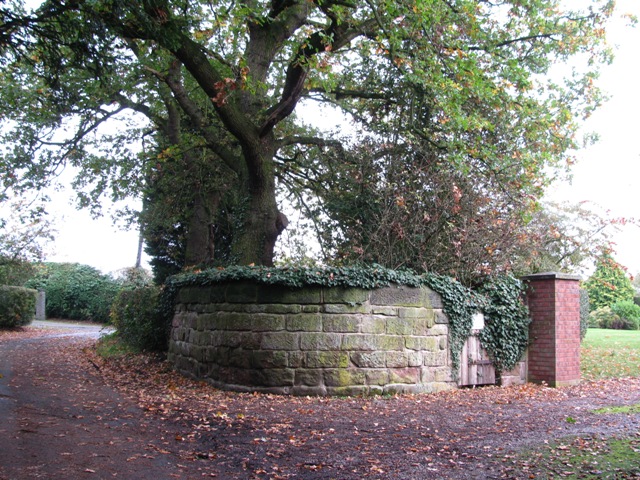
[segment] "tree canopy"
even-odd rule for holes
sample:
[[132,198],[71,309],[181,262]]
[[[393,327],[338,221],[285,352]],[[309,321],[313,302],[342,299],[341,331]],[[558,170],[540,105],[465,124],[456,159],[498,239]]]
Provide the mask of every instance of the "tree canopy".
[[604,307],[610,307],[614,304],[621,301],[633,301],[634,291],[631,280],[624,267],[614,260],[610,252],[605,251],[600,257],[596,265],[596,270],[584,285],[589,294],[590,309],[595,310]]
[[[102,195],[143,197],[144,207],[140,217],[146,239],[165,266],[204,263],[272,264],[276,241],[288,223],[281,204],[288,201],[303,210],[316,227],[328,258],[348,260],[378,248],[383,259],[412,228],[411,243],[448,263],[453,258],[471,275],[506,266],[496,255],[505,251],[504,233],[520,234],[555,169],[568,164],[579,124],[602,101],[595,83],[598,66],[611,59],[602,27],[613,8],[613,1],[583,1],[575,12],[556,0],[481,1],[477,0],[346,0],[198,1],[48,0],[32,13],[18,0],[0,6],[0,109],[4,135],[0,168],[5,187],[19,190],[45,187],[66,164],[79,170],[74,184],[82,206],[98,205]],[[549,77],[550,68],[576,57],[587,66]],[[483,254],[473,261],[466,248],[474,242]]]

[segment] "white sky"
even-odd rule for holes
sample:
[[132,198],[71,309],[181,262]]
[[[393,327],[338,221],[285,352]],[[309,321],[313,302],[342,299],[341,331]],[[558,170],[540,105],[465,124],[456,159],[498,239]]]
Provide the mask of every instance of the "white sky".
[[[585,200],[590,201],[609,211],[612,218],[624,217],[640,219],[640,207],[638,191],[640,184],[640,123],[637,116],[640,111],[640,90],[638,80],[640,76],[640,26],[635,28],[628,27],[626,20],[620,20],[620,14],[631,13],[640,17],[640,0],[618,0],[616,12],[607,36],[610,44],[616,47],[614,63],[602,69],[600,83],[611,99],[584,124],[585,131],[593,131],[599,133],[600,141],[578,152],[578,163],[572,168],[573,180],[559,185],[548,194],[553,200],[565,200],[575,203]],[[640,272],[640,228],[629,224],[614,239],[616,244],[614,257],[634,275]]]
[[[585,131],[594,131],[600,134],[600,141],[596,144],[578,152],[578,164],[573,167],[573,182],[557,185],[550,194],[551,199],[578,202],[586,199],[609,211],[612,217],[640,217],[640,207],[637,190],[640,185],[640,143],[640,131],[638,117],[640,110],[640,88],[638,82],[640,75],[640,28],[628,28],[625,21],[615,19],[608,33],[609,43],[617,46],[614,64],[603,69],[600,84],[609,94],[611,99],[585,123]],[[105,272],[112,272],[135,264],[139,234],[135,231],[124,231],[112,225],[109,215],[94,221],[87,212],[77,211],[70,207],[70,194],[56,198],[56,203],[63,206],[56,211],[58,235],[47,260],[77,262],[91,265]],[[614,239],[617,243],[615,258],[634,274],[640,272],[640,228],[630,226]],[[616,17],[623,13],[631,13],[640,16],[640,0],[619,0]]]

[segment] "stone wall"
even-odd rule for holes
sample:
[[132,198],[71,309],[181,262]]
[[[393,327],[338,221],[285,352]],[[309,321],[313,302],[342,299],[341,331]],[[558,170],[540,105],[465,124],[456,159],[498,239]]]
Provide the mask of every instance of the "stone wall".
[[206,380],[220,388],[242,391],[254,391],[300,395],[338,395],[433,392],[456,387],[456,383],[452,377],[448,340],[448,320],[443,313],[440,297],[430,289],[392,286],[371,291],[353,288],[308,288],[300,289],[240,282],[200,287],[183,287],[178,295],[170,342],[169,359],[181,373]]

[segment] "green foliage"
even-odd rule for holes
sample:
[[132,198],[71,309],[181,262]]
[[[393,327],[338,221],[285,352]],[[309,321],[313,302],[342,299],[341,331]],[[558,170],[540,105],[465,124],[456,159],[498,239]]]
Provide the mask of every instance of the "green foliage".
[[35,309],[37,290],[14,286],[0,286],[0,328],[9,328],[23,326],[29,324],[33,319],[35,315]]
[[640,322],[640,306],[636,305],[633,301],[627,300],[625,301],[621,301],[614,303],[611,307],[612,312],[617,315],[623,320],[624,324],[631,327],[627,329],[638,329]]
[[113,300],[122,286],[110,277],[90,266],[74,263],[45,263],[40,265],[36,276],[27,282],[26,286],[46,291],[46,313],[48,318],[59,318],[77,320],[86,320],[104,323],[109,322],[109,313]]
[[584,288],[580,288],[579,292],[580,296],[580,334],[581,342],[585,338],[589,325],[589,320],[590,304],[588,291]]
[[[618,312],[614,311],[613,307],[602,307],[594,311],[589,314],[589,326],[592,327],[605,329],[624,330],[637,330],[639,326],[639,318],[637,317],[621,316]],[[624,304],[617,309],[627,315],[632,312],[629,306],[629,302],[620,302]]]
[[127,343],[115,332],[110,334],[101,336],[100,338],[96,343],[96,352],[100,357],[108,359],[122,357],[127,355],[140,353],[140,350]]
[[22,286],[35,274],[35,267],[31,262],[19,259],[14,259],[0,256],[0,285],[5,285]]
[[131,267],[122,269],[116,272],[116,281],[124,288],[136,288],[148,286],[152,284],[152,276],[149,271],[142,268]]
[[619,301],[632,300],[635,292],[630,279],[625,270],[619,263],[614,260],[609,252],[605,252],[599,259],[597,263],[596,269],[592,276],[585,282],[584,287],[589,293],[591,311],[604,307],[608,307]]
[[503,276],[494,278],[483,284],[479,290],[489,299],[483,310],[485,315],[485,326],[480,335],[480,341],[492,360],[497,372],[508,371],[513,369],[522,356],[529,343],[528,330],[531,321],[526,307],[523,302],[524,285],[518,280],[512,277]]
[[473,319],[473,315],[484,307],[486,307],[485,299],[479,296],[452,278],[433,274],[425,275],[426,284],[440,295],[443,301],[443,309],[449,320],[449,340],[453,372],[457,374],[460,363],[460,354],[466,340],[470,336]]
[[610,307],[602,307],[597,309],[590,312],[589,317],[589,328],[611,328],[610,325],[614,324],[618,324],[620,321],[620,317],[613,312]]
[[117,335],[127,344],[135,348],[143,350],[163,350],[167,348],[170,322],[169,324],[158,308],[161,288],[152,286],[121,290],[116,297],[112,306],[110,315],[111,321],[117,330]]
[[[508,263],[500,233],[521,227],[557,167],[563,167],[578,143],[579,124],[603,99],[596,84],[597,70],[611,59],[603,28],[612,11],[611,1],[573,2],[572,8],[558,8],[558,1],[454,2],[372,1],[191,2],[100,0],[72,3],[48,0],[29,16],[11,4],[1,12],[8,18],[1,26],[0,110],[4,121],[0,175],[17,192],[45,187],[63,164],[71,164],[79,174],[73,183],[83,206],[98,206],[102,195],[143,197],[147,204],[141,218],[166,275],[195,244],[198,258],[214,256],[212,264],[271,264],[274,245],[285,224],[278,210],[276,184],[288,198],[295,198],[311,222],[321,219],[314,207],[328,198],[327,189],[359,194],[343,206],[354,210],[337,217],[332,234],[348,239],[362,212],[374,213],[354,248],[382,247],[384,254],[371,258],[390,266],[426,267],[410,264],[415,239],[422,259],[443,258],[439,272],[447,275],[448,258],[463,264],[477,258],[476,268],[487,258],[502,268]],[[340,138],[327,127],[312,128],[305,98],[327,108],[330,115],[350,122],[351,137]],[[350,146],[363,143],[353,150],[370,162],[371,170],[350,172],[326,161],[330,150],[339,158]],[[546,75],[552,66],[570,61],[581,64],[564,77]],[[396,228],[371,232],[381,217]],[[136,126],[128,123],[134,111],[140,121]],[[435,212],[432,220],[412,214]],[[441,169],[443,173],[434,184],[429,179]],[[406,196],[393,198],[398,185]],[[393,258],[394,240],[402,246]],[[334,195],[332,208],[342,208]],[[459,244],[469,232],[474,239]],[[335,174],[340,182],[324,182]]]

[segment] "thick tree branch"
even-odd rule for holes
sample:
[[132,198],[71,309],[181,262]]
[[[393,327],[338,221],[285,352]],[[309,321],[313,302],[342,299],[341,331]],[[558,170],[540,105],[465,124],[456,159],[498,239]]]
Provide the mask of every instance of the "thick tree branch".
[[262,138],[272,131],[273,127],[293,112],[304,91],[304,85],[309,71],[308,62],[314,56],[323,51],[336,51],[348,44],[354,39],[364,34],[368,29],[370,22],[365,22],[356,28],[346,23],[339,23],[335,22],[325,30],[313,33],[301,46],[293,60],[291,61],[287,70],[286,78],[280,102],[269,110],[267,118],[260,128],[259,133]]
[[340,141],[318,137],[304,136],[289,136],[283,138],[279,140],[277,144],[278,148],[281,148],[285,146],[296,145],[311,145],[323,147],[328,146],[340,147],[343,144]]

